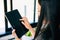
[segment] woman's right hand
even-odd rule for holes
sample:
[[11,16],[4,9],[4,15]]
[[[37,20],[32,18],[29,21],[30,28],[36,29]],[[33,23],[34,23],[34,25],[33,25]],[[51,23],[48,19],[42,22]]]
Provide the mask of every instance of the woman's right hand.
[[33,37],[35,35],[35,31],[32,27],[28,21],[29,20],[25,17],[24,17],[21,19],[19,20],[23,22],[22,23],[31,33]]
[[32,28],[32,27],[28,21],[29,20],[25,17],[24,17],[21,19],[20,20],[22,23],[28,30]]

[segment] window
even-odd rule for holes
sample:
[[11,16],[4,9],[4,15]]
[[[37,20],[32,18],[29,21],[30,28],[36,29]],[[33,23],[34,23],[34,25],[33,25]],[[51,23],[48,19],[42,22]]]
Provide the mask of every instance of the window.
[[0,35],[5,33],[5,22],[4,11],[4,7],[3,0],[0,0]]
[[38,8],[37,10],[38,6],[38,0],[36,0],[36,8],[35,19],[35,23],[39,22],[38,21]]
[[27,17],[29,22],[32,23],[33,23],[34,15],[34,0],[13,0],[13,10],[16,9],[18,9],[20,13],[22,16],[22,17],[25,16]]
[[[11,3],[12,1],[11,0],[7,0],[7,12],[11,11],[11,5],[12,7]],[[8,24],[8,28],[11,28],[11,24],[9,22],[9,20],[7,26]]]
[[[36,0],[0,0],[0,35],[5,33],[9,33],[9,31],[10,31],[12,26],[11,25],[8,20],[4,17],[5,15],[4,16],[5,13],[10,11],[13,10],[18,9],[18,10],[23,18],[25,15],[27,17],[30,24],[37,22],[37,17],[36,12],[37,14],[36,6],[36,2],[37,4]],[[36,18],[35,19],[35,17],[36,17]]]
[[[27,17],[29,22],[32,23],[34,23],[34,0],[13,0],[12,3],[12,10],[14,10],[14,9],[18,9],[18,10],[23,18],[25,15]],[[10,4],[10,0],[7,0],[7,7],[8,11],[7,9],[8,12],[11,11],[10,8],[11,10]],[[8,28],[12,27],[11,26],[8,20]]]
[[[37,12],[37,5],[36,5],[38,1],[36,0],[7,0],[7,12],[8,12],[12,10],[18,9],[18,10],[23,18],[25,15],[27,17],[30,24],[33,23],[37,23],[38,19]],[[7,29],[10,30],[8,29],[12,27],[11,26],[8,20],[8,25]]]

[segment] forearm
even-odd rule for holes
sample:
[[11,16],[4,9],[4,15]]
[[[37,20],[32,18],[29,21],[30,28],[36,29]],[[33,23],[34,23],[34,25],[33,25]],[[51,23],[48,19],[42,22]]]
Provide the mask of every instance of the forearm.
[[35,30],[31,27],[29,30],[34,38],[35,35]]

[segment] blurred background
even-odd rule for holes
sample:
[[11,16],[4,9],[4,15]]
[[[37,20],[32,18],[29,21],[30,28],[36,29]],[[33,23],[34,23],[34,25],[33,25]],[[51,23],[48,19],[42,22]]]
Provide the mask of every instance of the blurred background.
[[0,0],[0,40],[2,39],[6,40],[5,39],[7,40],[11,38],[12,38],[11,31],[12,31],[12,27],[8,20],[5,18],[5,13],[10,11],[13,10],[18,9],[18,10],[22,17],[26,16],[27,17],[29,22],[33,27],[33,29],[36,25],[38,20],[37,10],[37,6],[38,0]]

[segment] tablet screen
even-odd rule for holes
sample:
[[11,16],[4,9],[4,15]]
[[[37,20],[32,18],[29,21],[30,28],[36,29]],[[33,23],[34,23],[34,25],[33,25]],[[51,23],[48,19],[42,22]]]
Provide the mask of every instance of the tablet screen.
[[5,14],[7,19],[8,19],[14,30],[15,28],[16,32],[16,33],[19,39],[22,35],[23,35],[29,30],[27,29],[26,29],[24,25],[23,25],[19,19],[23,19],[22,18],[20,14],[17,9],[15,10],[13,10],[9,12],[5,12],[7,13]]

